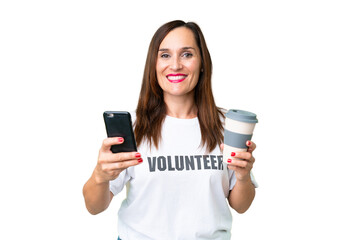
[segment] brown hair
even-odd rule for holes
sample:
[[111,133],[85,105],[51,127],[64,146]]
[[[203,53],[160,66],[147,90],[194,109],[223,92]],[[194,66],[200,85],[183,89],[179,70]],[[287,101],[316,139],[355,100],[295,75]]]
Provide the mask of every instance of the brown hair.
[[162,25],[156,32],[153,37],[149,46],[138,104],[136,111],[135,134],[136,141],[139,146],[145,140],[149,141],[150,146],[154,145],[158,148],[161,137],[161,130],[162,124],[166,116],[166,105],[163,98],[163,91],[158,83],[156,72],[156,66],[159,47],[166,35],[172,30],[179,27],[185,27],[189,29],[193,32],[196,42],[200,50],[202,69],[203,71],[200,73],[198,82],[195,88],[195,103],[198,109],[198,118],[200,126],[202,139],[201,146],[206,146],[207,151],[210,152],[218,145],[222,143],[223,139],[223,126],[221,122],[220,116],[225,117],[220,108],[216,107],[211,86],[212,64],[211,58],[203,35],[200,28],[196,23],[192,22],[185,23],[184,21],[176,20]]

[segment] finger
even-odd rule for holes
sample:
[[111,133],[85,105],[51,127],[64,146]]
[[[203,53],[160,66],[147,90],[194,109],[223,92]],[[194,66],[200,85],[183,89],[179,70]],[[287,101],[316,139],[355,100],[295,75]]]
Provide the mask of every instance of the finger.
[[141,154],[138,152],[123,152],[119,153],[114,153],[116,154],[111,153],[109,154],[105,154],[105,158],[101,158],[100,163],[108,163],[121,162],[131,160],[136,160],[140,158],[141,158]]
[[247,161],[234,159],[229,159],[227,160],[228,164],[228,165],[242,168],[246,168],[250,166],[251,163]]
[[141,158],[141,154],[138,152],[124,152],[120,153],[112,154],[116,160],[118,162],[131,160],[135,160]]
[[240,159],[247,160],[247,161],[251,159],[252,155],[250,152],[232,152],[231,155],[231,157],[238,158]]
[[244,168],[232,165],[227,165],[228,169],[235,171],[235,172],[240,171],[244,171],[245,169]]
[[124,142],[124,138],[120,137],[111,137],[113,138],[108,138],[104,139],[102,144],[101,149],[103,151],[110,151],[111,146],[114,145],[118,145],[123,143]]
[[248,150],[247,151],[251,153],[252,152],[256,149],[256,144],[253,142],[249,140],[249,141],[246,142],[247,147],[248,145]]
[[102,170],[106,172],[111,172],[116,171],[123,170],[129,167],[134,166],[135,166],[142,163],[143,161],[143,159],[139,158],[140,159],[130,160],[119,162],[104,164],[102,166]]
[[253,169],[253,164],[254,163],[241,160],[233,160],[229,159],[228,164],[229,169],[232,169],[236,171],[238,170],[242,170],[251,171],[252,167]]
[[235,171],[238,171],[239,169],[240,168],[232,165],[227,165],[228,169]]

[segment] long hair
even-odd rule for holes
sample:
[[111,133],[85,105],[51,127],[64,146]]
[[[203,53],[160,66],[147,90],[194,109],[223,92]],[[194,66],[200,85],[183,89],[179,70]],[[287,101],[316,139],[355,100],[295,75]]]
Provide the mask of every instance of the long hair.
[[150,43],[149,47],[144,71],[142,84],[138,104],[136,111],[135,136],[137,144],[140,145],[144,140],[148,140],[150,146],[154,145],[157,149],[161,140],[161,128],[166,115],[166,105],[163,96],[163,91],[159,85],[156,73],[156,67],[158,52],[161,43],[168,33],[174,29],[180,27],[185,27],[189,29],[193,32],[198,48],[199,46],[201,57],[201,64],[202,72],[200,73],[198,82],[195,88],[195,103],[198,109],[198,118],[200,126],[202,139],[201,146],[206,146],[206,151],[211,152],[218,145],[222,144],[223,138],[223,126],[220,117],[224,117],[222,110],[215,105],[211,84],[212,66],[211,58],[203,35],[201,30],[197,24],[193,22],[187,22],[176,20],[162,25],[155,33]]

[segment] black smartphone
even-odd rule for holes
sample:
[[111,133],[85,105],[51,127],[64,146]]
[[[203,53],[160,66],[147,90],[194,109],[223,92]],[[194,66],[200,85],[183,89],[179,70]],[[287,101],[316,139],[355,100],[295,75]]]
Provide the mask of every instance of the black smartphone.
[[136,142],[134,136],[130,112],[120,111],[105,111],[103,114],[107,135],[109,137],[123,137],[125,142],[119,145],[114,145],[110,148],[113,153],[124,152],[130,152],[137,151]]

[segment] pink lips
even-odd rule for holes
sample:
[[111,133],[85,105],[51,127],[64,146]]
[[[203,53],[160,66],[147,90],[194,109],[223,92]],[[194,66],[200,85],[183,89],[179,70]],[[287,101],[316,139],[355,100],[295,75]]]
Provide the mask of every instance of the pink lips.
[[187,76],[188,75],[182,74],[170,74],[166,75],[166,76],[169,82],[170,81],[172,83],[179,83],[185,80]]

